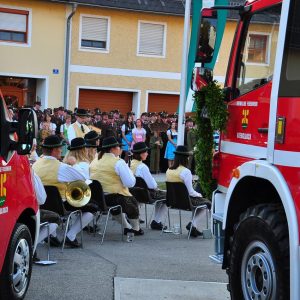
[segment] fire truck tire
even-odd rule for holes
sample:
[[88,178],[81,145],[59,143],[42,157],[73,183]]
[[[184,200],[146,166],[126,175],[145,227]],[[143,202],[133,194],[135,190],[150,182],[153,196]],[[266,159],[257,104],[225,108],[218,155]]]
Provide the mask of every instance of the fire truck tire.
[[17,223],[14,229],[7,251],[6,257],[0,277],[0,300],[19,300],[24,298],[28,288],[30,281],[32,269],[32,241],[30,232],[27,226],[23,224]]
[[289,299],[289,240],[287,223],[283,209],[277,205],[269,204],[263,204],[248,208],[240,217],[240,221],[234,226],[234,233],[230,248],[229,268],[227,271],[229,278],[229,289],[232,300],[239,300],[243,299],[248,300],[284,300]]

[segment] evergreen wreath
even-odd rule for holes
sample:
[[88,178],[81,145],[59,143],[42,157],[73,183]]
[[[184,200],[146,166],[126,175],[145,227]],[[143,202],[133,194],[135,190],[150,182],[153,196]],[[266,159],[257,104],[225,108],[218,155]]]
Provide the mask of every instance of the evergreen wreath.
[[195,129],[197,141],[195,153],[196,169],[196,173],[198,176],[201,189],[203,196],[211,199],[213,190],[216,188],[216,183],[212,176],[212,163],[214,142],[213,141],[213,132],[218,130],[220,133],[225,130],[228,116],[227,106],[224,100],[224,93],[217,81],[213,81],[199,91],[195,92],[193,96],[196,104],[196,122],[197,128]]

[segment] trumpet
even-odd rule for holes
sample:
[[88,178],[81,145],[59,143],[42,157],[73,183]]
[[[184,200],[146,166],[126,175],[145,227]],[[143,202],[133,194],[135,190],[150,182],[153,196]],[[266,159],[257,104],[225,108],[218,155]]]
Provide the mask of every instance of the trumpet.
[[91,197],[91,190],[89,186],[83,181],[77,180],[78,181],[74,181],[67,184],[66,195],[66,200],[71,206],[79,208],[85,205],[90,201]]

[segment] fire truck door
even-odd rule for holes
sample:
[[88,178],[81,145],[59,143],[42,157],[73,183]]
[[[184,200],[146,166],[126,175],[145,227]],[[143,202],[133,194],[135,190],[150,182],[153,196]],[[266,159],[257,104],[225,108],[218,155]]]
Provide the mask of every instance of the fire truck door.
[[278,36],[281,5],[277,5],[263,10],[254,11],[250,18],[244,20],[241,24],[240,36],[237,40],[239,41],[238,49],[235,58],[233,57],[229,66],[235,74],[232,81],[229,85],[235,91],[233,99],[229,104],[229,111],[230,115],[227,132],[223,139],[232,142],[254,146],[258,146],[257,158],[266,158],[266,152],[268,133],[268,127],[272,81]]

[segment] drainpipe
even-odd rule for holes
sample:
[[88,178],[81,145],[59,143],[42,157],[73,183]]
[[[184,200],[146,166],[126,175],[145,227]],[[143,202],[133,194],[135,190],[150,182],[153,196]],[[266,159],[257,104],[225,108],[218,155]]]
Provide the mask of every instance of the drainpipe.
[[72,5],[72,11],[68,17],[67,20],[66,42],[65,55],[65,65],[64,84],[64,100],[63,105],[65,108],[69,108],[67,107],[68,103],[68,97],[69,79],[69,75],[70,55],[70,46],[71,24],[71,20],[75,13],[77,8],[77,4],[75,3],[73,4]]

